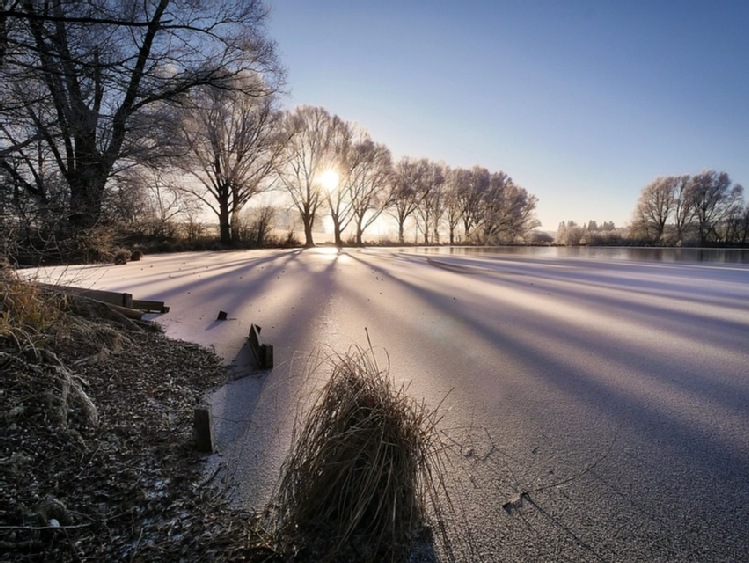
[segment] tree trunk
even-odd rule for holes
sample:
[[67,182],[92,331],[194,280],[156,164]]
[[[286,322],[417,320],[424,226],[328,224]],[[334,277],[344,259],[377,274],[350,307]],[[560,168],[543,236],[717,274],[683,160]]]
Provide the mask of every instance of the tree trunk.
[[69,221],[74,233],[96,226],[101,218],[102,206],[102,198],[108,175],[106,171],[95,170],[97,171],[85,170],[89,173],[80,173],[67,176],[70,189],[70,210]]
[[314,223],[314,217],[310,213],[306,213],[302,215],[302,220],[304,228],[305,238],[305,247],[315,247],[312,231]]
[[231,227],[229,218],[228,203],[226,202],[221,202],[219,213],[220,241],[222,245],[230,245],[232,241],[231,232]]
[[343,246],[341,232],[340,222],[337,215],[331,214],[331,218],[333,222],[334,230],[334,241],[335,245],[339,248]]
[[398,232],[398,240],[399,244],[405,244],[404,225],[405,221],[399,221]]

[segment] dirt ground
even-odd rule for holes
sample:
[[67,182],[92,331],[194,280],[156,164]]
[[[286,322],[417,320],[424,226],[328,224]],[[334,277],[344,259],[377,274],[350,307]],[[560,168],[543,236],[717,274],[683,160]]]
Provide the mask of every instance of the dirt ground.
[[[192,431],[193,409],[206,391],[226,381],[226,369],[212,351],[165,337],[155,326],[138,323],[128,329],[103,322],[86,325],[85,334],[94,338],[50,339],[24,345],[4,337],[0,342],[0,401],[3,423],[0,432],[0,561],[113,561],[246,560],[242,550],[249,538],[253,516],[228,509],[221,496],[221,484],[201,472],[203,456],[196,451]],[[61,373],[67,374],[72,384],[65,390]]]

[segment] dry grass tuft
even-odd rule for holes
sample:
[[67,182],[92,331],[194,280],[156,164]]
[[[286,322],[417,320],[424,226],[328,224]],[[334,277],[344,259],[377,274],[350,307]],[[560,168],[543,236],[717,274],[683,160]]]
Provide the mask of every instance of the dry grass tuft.
[[[334,358],[332,375],[301,426],[297,425],[292,450],[283,468],[277,501],[280,536],[295,544],[298,555],[321,560],[406,561],[418,534],[426,529],[429,501],[434,512],[440,497],[445,498],[442,476],[442,444],[436,429],[438,414],[407,395],[404,388],[396,388],[385,370],[379,369],[370,345],[370,350],[355,348]],[[444,526],[439,518],[440,531],[444,533]]]
[[0,268],[0,337],[10,335],[19,331],[30,333],[42,333],[47,331],[58,323],[63,316],[66,296],[59,294],[52,296],[45,294],[38,284],[20,278],[13,269],[7,266]]

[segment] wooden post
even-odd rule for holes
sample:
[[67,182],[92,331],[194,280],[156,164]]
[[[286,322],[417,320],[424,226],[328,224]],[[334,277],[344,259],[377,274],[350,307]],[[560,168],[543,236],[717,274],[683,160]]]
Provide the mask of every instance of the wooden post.
[[273,366],[273,345],[261,345],[258,336],[262,328],[253,323],[251,326],[248,339],[250,347],[252,351],[259,369],[271,369]]
[[194,432],[197,450],[204,453],[214,453],[212,415],[209,407],[205,406],[197,406],[194,411]]
[[272,368],[274,364],[273,351],[273,345],[263,345],[261,346],[264,350],[264,364],[266,368]]

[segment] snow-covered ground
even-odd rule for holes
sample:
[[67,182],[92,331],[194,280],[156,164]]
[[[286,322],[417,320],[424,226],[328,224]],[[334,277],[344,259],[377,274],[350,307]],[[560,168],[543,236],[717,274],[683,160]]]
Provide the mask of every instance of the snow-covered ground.
[[[170,335],[214,347],[241,376],[247,359],[246,338],[251,322],[262,326],[261,342],[274,344],[276,366],[269,374],[241,378],[211,396],[221,454],[213,458],[237,484],[237,502],[261,506],[267,499],[288,445],[296,409],[325,377],[324,356],[370,340],[395,379],[409,384],[409,394],[444,409],[443,430],[458,443],[450,475],[453,500],[465,516],[478,551],[487,561],[749,561],[749,284],[749,266],[486,254],[433,254],[390,249],[341,250],[322,248],[307,250],[188,253],[151,257],[123,266],[69,267],[63,270],[39,270],[39,275],[88,287],[133,293],[136,298],[164,300],[172,311],[156,317]],[[525,491],[522,506],[508,512],[503,505]],[[219,310],[227,311],[230,321],[216,321]]]

